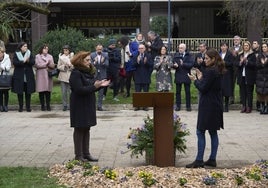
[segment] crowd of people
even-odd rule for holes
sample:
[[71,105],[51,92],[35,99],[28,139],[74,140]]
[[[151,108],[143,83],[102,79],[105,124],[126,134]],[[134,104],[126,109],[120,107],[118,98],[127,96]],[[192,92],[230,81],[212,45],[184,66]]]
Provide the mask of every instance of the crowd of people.
[[[104,111],[103,104],[109,88],[112,89],[114,101],[120,101],[119,93],[124,93],[124,97],[130,97],[131,93],[131,87],[134,86],[135,92],[149,92],[152,72],[155,71],[155,91],[160,92],[167,92],[171,91],[174,83],[175,89],[175,110],[180,112],[182,104],[182,85],[184,85],[186,110],[191,112],[191,79],[186,75],[196,69],[201,70],[205,67],[205,53],[209,48],[205,42],[200,42],[198,50],[198,53],[190,53],[187,49],[186,44],[180,43],[177,48],[175,54],[168,54],[168,49],[159,36],[153,31],[149,31],[146,37],[141,33],[137,33],[135,40],[130,40],[127,36],[123,36],[117,40],[113,38],[109,40],[107,47],[102,44],[96,44],[95,51],[90,54],[91,62],[96,69],[96,78],[99,80],[104,79],[111,80],[110,86],[98,90],[97,110]],[[221,42],[218,53],[224,61],[226,70],[223,75],[222,82],[223,83],[222,92],[224,112],[229,112],[229,106],[235,102],[235,85],[238,84],[239,88],[239,98],[236,102],[242,103],[241,113],[250,113],[254,107],[253,101],[254,91],[256,91],[256,107],[260,114],[268,114],[268,80],[267,76],[268,68],[268,55],[267,42],[259,45],[258,41],[253,41],[252,44],[248,41],[241,42],[241,38],[238,36],[233,37],[233,46],[229,47],[228,43],[224,41]],[[13,61],[14,70],[11,91],[17,94],[18,102],[19,106],[18,111],[22,113],[25,99],[26,112],[31,112],[31,93],[38,92],[42,111],[50,111],[51,92],[53,87],[53,79],[46,72],[57,67],[59,71],[58,79],[61,85],[62,101],[62,108],[64,112],[69,109],[70,88],[69,83],[69,78],[73,68],[71,61],[74,55],[69,45],[63,45],[62,50],[59,54],[58,63],[54,62],[53,58],[49,53],[49,47],[45,44],[39,49],[39,53],[34,56],[28,48],[27,43],[23,42],[18,45]],[[1,75],[9,74],[11,66],[11,62],[9,56],[5,52],[5,47],[0,48]],[[0,111],[8,112],[8,93],[10,88],[0,88]],[[200,92],[197,97],[199,102]],[[133,110],[141,110],[139,107]],[[36,76],[34,73],[34,68],[36,71]],[[148,108],[143,108],[143,110],[148,110]]]

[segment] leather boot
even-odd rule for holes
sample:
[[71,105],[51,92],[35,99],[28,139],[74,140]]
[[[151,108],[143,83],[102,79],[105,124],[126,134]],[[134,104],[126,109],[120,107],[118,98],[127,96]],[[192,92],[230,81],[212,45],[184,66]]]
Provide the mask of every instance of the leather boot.
[[19,104],[19,110],[17,111],[22,112],[23,110],[23,94],[19,94],[17,95]]
[[31,112],[31,106],[30,108],[31,98],[31,94],[25,94],[26,104],[26,108],[27,112]]
[[246,108],[247,107],[243,106],[240,112],[241,113],[245,113],[246,112]]
[[46,92],[45,95],[46,99],[47,111],[51,111],[50,102],[50,92]]
[[82,142],[83,140],[82,133],[81,129],[77,128],[74,128],[73,137],[74,145],[74,149],[75,159],[78,160],[83,161],[82,148]]
[[90,137],[90,129],[87,129],[87,128],[83,130],[83,142],[82,146],[83,154],[83,158],[88,160],[89,161],[96,162],[99,160],[96,158],[92,157],[89,151]]
[[268,114],[268,106],[266,104],[263,108],[263,113],[261,114]]
[[41,92],[39,94],[39,98],[41,106],[41,111],[45,111],[45,107],[44,94],[45,93]]
[[251,107],[247,107],[246,112],[247,113],[251,113],[252,112],[252,108]]

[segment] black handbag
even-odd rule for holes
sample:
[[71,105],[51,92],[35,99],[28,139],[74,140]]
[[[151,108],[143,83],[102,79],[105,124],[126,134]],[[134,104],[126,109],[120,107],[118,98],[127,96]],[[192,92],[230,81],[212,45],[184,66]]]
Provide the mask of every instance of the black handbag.
[[12,75],[3,75],[3,70],[0,76],[0,88],[11,88],[12,82]]
[[48,75],[49,77],[58,76],[59,72],[60,71],[56,68],[51,70],[50,68],[48,71]]

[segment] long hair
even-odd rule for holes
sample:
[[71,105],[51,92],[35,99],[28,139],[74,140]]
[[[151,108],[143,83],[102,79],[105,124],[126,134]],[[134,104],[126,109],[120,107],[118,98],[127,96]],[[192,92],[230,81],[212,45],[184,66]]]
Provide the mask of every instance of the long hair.
[[47,44],[43,44],[45,45],[40,46],[39,50],[39,54],[42,54],[43,53],[43,49],[47,47],[49,48]]
[[75,67],[82,67],[84,66],[83,62],[85,58],[91,54],[91,52],[87,51],[81,51],[76,54],[74,56],[71,60],[71,62],[74,66]]
[[225,64],[223,60],[219,54],[218,51],[213,48],[209,48],[206,52],[206,55],[210,57],[212,59],[214,59],[213,64],[210,66],[216,67],[218,69],[219,73],[223,74],[226,70],[225,69]]

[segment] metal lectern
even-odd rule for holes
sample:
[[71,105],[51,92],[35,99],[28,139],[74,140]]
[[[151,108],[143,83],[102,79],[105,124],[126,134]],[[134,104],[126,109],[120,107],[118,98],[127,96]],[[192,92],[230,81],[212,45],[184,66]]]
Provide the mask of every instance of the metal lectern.
[[175,166],[175,152],[173,138],[174,140],[173,115],[173,109],[174,93],[168,92],[134,92],[133,95],[133,107],[153,107],[154,129],[154,165],[161,167]]

